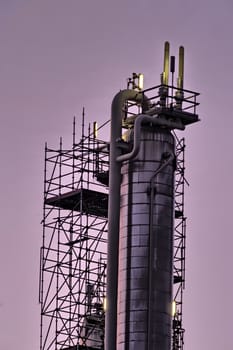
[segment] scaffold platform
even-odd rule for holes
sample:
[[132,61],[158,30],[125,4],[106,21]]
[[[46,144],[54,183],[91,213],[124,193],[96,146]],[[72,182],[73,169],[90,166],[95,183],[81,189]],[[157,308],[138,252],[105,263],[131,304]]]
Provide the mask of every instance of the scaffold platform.
[[56,196],[51,197],[45,200],[45,204],[53,206],[64,209],[71,210],[78,212],[82,211],[83,213],[100,217],[107,218],[108,206],[108,194],[105,193],[83,188],[84,189],[79,189],[75,190]]

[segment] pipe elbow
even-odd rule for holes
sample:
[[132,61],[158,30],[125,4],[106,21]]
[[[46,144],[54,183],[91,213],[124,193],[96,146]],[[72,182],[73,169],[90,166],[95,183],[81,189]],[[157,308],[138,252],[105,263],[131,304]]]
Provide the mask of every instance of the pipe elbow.
[[112,115],[113,119],[117,114],[118,118],[120,113],[121,118],[122,120],[122,109],[124,105],[124,103],[128,100],[134,101],[142,106],[142,111],[143,113],[150,108],[150,102],[149,100],[144,93],[139,91],[127,89],[118,92],[115,96],[112,102]]

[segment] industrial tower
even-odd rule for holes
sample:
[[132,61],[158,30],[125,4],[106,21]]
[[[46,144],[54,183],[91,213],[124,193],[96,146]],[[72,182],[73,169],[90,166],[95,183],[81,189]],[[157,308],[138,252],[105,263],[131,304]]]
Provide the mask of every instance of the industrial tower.
[[[75,350],[79,349],[132,350],[183,350],[184,340],[184,330],[182,321],[183,303],[183,293],[185,282],[185,253],[186,219],[184,212],[184,189],[186,181],[184,175],[184,164],[185,140],[176,130],[184,130],[186,126],[199,121],[196,110],[198,93],[184,89],[184,49],[180,46],[177,85],[174,87],[175,57],[169,55],[169,42],[165,42],[164,65],[160,85],[143,90],[141,85],[142,75],[133,73],[126,90],[121,91],[113,98],[110,142],[98,139],[97,130],[109,130],[109,120],[98,129],[97,124],[85,126],[85,117],[83,112],[80,139],[77,143],[75,119],[73,126],[73,140],[71,149],[63,149],[62,140],[57,150],[45,147],[43,238],[41,250],[40,286],[41,322],[40,350]],[[169,70],[173,79],[169,86]]]

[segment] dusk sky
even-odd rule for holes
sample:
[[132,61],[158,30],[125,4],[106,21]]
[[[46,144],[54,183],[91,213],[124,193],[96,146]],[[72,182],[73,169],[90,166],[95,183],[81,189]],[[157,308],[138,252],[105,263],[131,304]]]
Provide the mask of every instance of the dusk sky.
[[185,46],[185,88],[201,92],[199,111],[201,122],[187,128],[184,133],[186,140],[186,177],[190,184],[186,191],[185,204],[187,220],[187,257],[186,286],[184,300],[185,350],[233,350],[233,263],[233,173],[232,150],[233,114],[232,110],[233,94],[233,0],[162,0],[0,0],[0,121],[1,182],[0,309],[0,350],[39,350],[39,332],[40,308],[38,303],[39,251],[42,240],[42,226],[44,151],[45,140],[52,148],[57,148],[61,135],[66,146],[70,147],[72,140],[72,122],[74,114],[80,124],[82,109],[85,105],[87,121],[97,120],[99,124],[110,117],[111,102],[115,94],[126,87],[126,79],[134,72],[145,73],[145,88],[159,84],[163,63],[163,47],[166,40],[171,43],[171,54],[177,56],[179,45]]

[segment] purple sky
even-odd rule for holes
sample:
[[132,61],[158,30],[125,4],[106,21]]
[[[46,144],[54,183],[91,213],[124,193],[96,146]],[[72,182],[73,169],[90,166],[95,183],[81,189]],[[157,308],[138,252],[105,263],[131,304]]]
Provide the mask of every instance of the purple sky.
[[1,166],[0,179],[1,183],[0,310],[0,349],[39,350],[39,319],[40,309],[38,303],[39,249],[41,244],[42,230],[40,223],[42,216],[44,153],[45,140],[52,147],[58,147],[59,136],[63,136],[65,145],[71,146],[72,120],[74,115],[80,118],[82,107],[86,106],[87,120],[102,122],[109,118],[112,99],[119,90],[126,87],[126,79],[133,72],[143,72],[145,76],[145,88],[158,84],[162,66],[164,40],[170,41],[172,54],[178,55],[178,45],[185,45],[185,88],[201,92],[199,113],[202,121],[185,130],[187,148],[186,157],[186,176],[191,185],[186,191],[186,213],[188,217],[187,240],[187,278],[184,309],[185,319],[185,349],[232,350],[233,302],[232,257],[233,236],[232,231],[232,203],[233,193],[232,176],[233,168],[231,156],[233,123],[231,104],[233,100],[233,45],[232,41],[233,25],[233,2],[229,0],[173,0],[134,0],[0,0],[0,103],[1,133],[0,138]]

